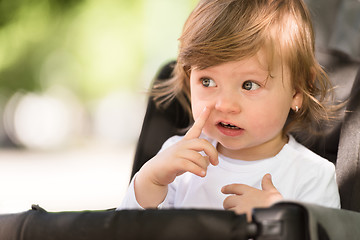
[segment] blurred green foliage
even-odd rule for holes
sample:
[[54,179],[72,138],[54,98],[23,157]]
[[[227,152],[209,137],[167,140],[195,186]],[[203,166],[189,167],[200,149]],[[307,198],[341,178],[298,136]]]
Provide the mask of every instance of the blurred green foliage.
[[157,68],[167,60],[176,57],[177,42],[183,23],[197,1],[193,0],[82,0],[0,0],[0,93],[4,96],[9,96],[17,90],[34,91],[40,92],[54,85],[61,85],[70,89],[84,101],[103,96],[110,91],[121,88],[132,90],[137,89],[152,78],[146,69]]

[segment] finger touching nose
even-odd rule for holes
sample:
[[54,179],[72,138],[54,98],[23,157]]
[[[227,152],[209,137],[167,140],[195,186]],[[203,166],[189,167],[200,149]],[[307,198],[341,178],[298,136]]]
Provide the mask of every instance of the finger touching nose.
[[190,139],[199,138],[205,125],[205,124],[209,117],[212,109],[209,107],[205,107],[199,117],[196,119],[194,124],[188,131],[185,135],[184,138],[186,139]]

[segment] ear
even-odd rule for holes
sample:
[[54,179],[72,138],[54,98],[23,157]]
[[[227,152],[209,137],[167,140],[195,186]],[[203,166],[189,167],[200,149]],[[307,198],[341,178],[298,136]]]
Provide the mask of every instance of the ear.
[[[303,91],[302,91],[298,88],[294,88],[293,91],[293,100],[291,105],[291,109],[295,112],[296,112],[302,108],[303,101],[304,95]],[[311,67],[310,70],[310,75],[308,81],[310,81],[310,85],[311,85],[315,84],[316,76],[316,71],[315,67]]]
[[303,94],[302,92],[298,90],[294,90],[294,92],[291,106],[292,110],[296,112],[300,109],[301,109],[303,102]]

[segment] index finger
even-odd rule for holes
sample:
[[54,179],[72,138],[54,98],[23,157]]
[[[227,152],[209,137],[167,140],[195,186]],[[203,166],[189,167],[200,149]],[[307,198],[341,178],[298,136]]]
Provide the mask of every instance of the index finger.
[[194,124],[189,130],[184,137],[186,139],[191,139],[198,138],[201,134],[203,128],[206,122],[210,115],[211,111],[212,110],[208,107],[205,107],[199,117],[196,119]]
[[221,192],[224,194],[230,194],[241,195],[250,190],[254,188],[244,184],[230,184],[222,187]]

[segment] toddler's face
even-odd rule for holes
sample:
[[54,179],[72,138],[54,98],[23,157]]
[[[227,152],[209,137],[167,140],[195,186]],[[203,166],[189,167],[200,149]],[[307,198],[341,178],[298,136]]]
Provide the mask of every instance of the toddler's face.
[[291,86],[289,72],[286,67],[282,70],[281,66],[275,66],[271,73],[270,77],[264,53],[260,52],[255,56],[241,61],[229,62],[204,69],[192,69],[190,77],[190,84],[192,108],[194,119],[197,119],[205,106],[212,108],[210,116],[203,130],[205,134],[219,142],[218,147],[218,151],[226,156],[244,160],[254,160],[266,158],[276,155],[287,141],[283,136],[282,131],[291,108],[295,108],[296,104],[301,107],[302,99],[302,95],[296,92]]

